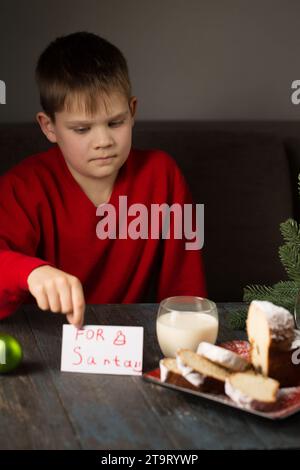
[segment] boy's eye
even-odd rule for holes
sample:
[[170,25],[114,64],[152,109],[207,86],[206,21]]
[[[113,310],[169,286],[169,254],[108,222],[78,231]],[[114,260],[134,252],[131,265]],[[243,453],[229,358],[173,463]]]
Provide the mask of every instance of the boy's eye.
[[81,134],[89,130],[89,128],[76,128],[78,129],[73,129],[75,132]]
[[120,125],[124,123],[124,120],[119,121],[111,122],[110,125],[115,126],[116,126]]
[[[81,134],[86,133],[90,128],[88,127],[86,128],[77,128],[73,129],[74,131],[75,132]],[[115,121],[110,123],[109,125],[115,127],[123,124],[125,120],[120,120],[122,121]]]

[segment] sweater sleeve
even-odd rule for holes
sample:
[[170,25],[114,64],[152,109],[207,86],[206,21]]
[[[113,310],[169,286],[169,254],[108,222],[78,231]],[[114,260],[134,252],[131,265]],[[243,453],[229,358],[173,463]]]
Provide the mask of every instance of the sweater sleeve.
[[20,176],[9,172],[0,177],[0,291],[0,319],[6,317],[14,312],[30,295],[28,288],[27,279],[31,271],[36,268],[43,265],[52,264],[35,256],[36,254],[39,241],[40,233],[33,195],[34,193],[34,188],[28,188]]
[[[207,294],[201,249],[186,249],[186,245],[194,241],[187,238],[184,230],[182,221],[182,238],[177,240],[174,236],[174,218],[170,217],[170,238],[162,239],[163,245],[161,267],[159,276],[157,302],[159,302],[163,299],[171,296],[184,295],[194,295],[206,298]],[[182,209],[183,219],[184,217],[184,204],[191,204],[193,215],[193,226],[195,229],[195,221],[196,211],[192,196],[184,177],[174,160],[172,166],[173,179],[171,186],[171,192],[169,205],[179,203]]]

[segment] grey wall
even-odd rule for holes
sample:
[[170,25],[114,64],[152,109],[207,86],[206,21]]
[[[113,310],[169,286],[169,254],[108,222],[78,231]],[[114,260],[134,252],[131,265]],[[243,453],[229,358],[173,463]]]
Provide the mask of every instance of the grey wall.
[[292,81],[300,78],[300,2],[293,0],[154,0],[50,0],[4,1],[0,0],[0,79],[6,82],[6,104],[0,104],[0,122],[32,121],[39,108],[38,96],[33,76],[36,59],[49,42],[58,36],[81,30],[98,33],[118,46],[127,57],[134,93],[139,98],[137,120],[297,120],[300,115],[300,107],[292,104],[290,98]]

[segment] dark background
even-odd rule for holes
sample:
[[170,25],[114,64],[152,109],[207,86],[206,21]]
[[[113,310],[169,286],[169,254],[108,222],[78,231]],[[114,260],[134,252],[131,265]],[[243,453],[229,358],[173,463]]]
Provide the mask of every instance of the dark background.
[[[158,148],[168,152],[178,163],[191,189],[195,202],[205,205],[204,247],[203,252],[209,297],[217,301],[238,301],[243,299],[243,288],[250,284],[273,284],[287,277],[278,255],[278,247],[284,243],[278,226],[290,216],[300,221],[300,200],[297,188],[297,179],[300,172],[300,126],[298,118],[300,107],[291,103],[292,81],[300,79],[300,2],[277,0],[166,0],[160,1],[132,0],[86,1],[22,1],[0,2],[0,78],[6,82],[7,103],[0,106],[0,175],[26,156],[47,149],[50,145],[35,121],[35,113],[40,110],[38,95],[34,80],[34,68],[39,55],[50,42],[59,36],[82,30],[98,33],[119,47],[128,61],[133,93],[138,99],[137,115],[133,133],[133,146],[146,149]],[[155,287],[147,300],[154,301]]]
[[133,87],[133,92],[138,98],[137,120],[298,120],[300,106],[293,105],[290,100],[292,80],[300,79],[300,2],[292,0],[154,0],[150,2],[146,0],[26,0],[0,1],[0,79],[6,81],[7,93],[7,104],[0,106],[0,122],[31,122],[39,108],[38,96],[33,77],[34,67],[39,54],[55,37],[81,30],[86,30],[101,35],[118,46],[127,58]]

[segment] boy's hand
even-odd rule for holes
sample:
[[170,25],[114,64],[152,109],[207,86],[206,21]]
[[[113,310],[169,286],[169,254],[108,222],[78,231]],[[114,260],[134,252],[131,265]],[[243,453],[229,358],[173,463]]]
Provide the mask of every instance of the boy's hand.
[[82,285],[79,279],[60,270],[47,265],[44,265],[34,269],[28,276],[27,281],[30,293],[34,296],[40,309],[45,310],[50,310],[53,312],[66,314],[69,322],[78,328],[82,326],[84,318],[85,302]]

